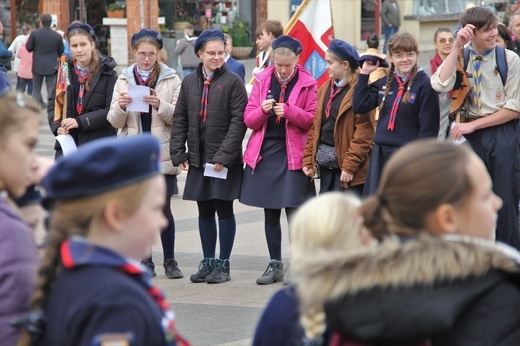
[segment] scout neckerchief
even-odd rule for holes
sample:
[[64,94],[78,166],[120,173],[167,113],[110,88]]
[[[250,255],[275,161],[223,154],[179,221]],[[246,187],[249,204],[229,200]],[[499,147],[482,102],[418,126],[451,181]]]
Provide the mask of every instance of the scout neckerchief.
[[481,113],[481,90],[482,74],[481,63],[484,57],[488,56],[489,54],[493,52],[494,48],[486,51],[481,54],[477,53],[473,48],[472,43],[470,43],[469,48],[470,54],[476,56],[472,59],[473,63],[473,76],[475,87],[473,95],[473,104],[477,107],[479,116]]
[[78,115],[82,115],[83,104],[83,100],[85,93],[85,83],[89,75],[88,67],[86,68],[82,68],[76,63],[78,62],[74,62],[74,70],[80,84],[79,89],[78,97],[77,101],[76,108]]
[[[281,77],[277,71],[275,71],[275,75],[279,83],[280,83],[281,89],[278,102],[281,103],[285,103],[285,98],[286,90],[288,85],[296,75],[296,68],[294,68],[291,74],[284,80],[281,79]],[[281,117],[277,117],[276,122],[276,123],[280,125]]]
[[[398,84],[398,91],[395,99],[393,103],[390,115],[389,123],[387,128],[389,131],[393,131],[395,127],[395,122],[396,116],[402,97],[404,93],[405,86],[407,83],[409,79],[410,73],[408,73],[402,80],[401,77],[396,73],[395,72],[394,76]],[[409,92],[409,88],[408,86],[408,90]]]
[[135,80],[138,85],[144,86],[148,86],[153,87],[147,84],[151,81],[150,80],[152,70],[150,71],[142,71],[139,69],[137,63],[134,67],[133,71]]
[[203,86],[201,100],[201,106],[200,110],[199,115],[202,119],[203,123],[205,123],[207,118],[208,94],[209,96],[209,87],[214,75],[214,72],[206,76],[206,73],[203,66],[202,69]]
[[139,265],[130,262],[125,258],[109,249],[90,243],[83,238],[79,237],[74,237],[63,242],[60,250],[62,263],[64,267],[70,270],[81,267],[92,266],[109,267],[129,275],[142,285],[153,300],[157,303],[161,310],[163,315],[161,323],[165,334],[167,345],[189,346],[189,343],[178,335],[175,328],[174,313],[170,308],[161,291],[150,283],[150,278],[149,274],[139,267]]
[[330,86],[329,98],[326,105],[325,110],[325,115],[327,119],[330,117],[330,113],[333,99],[343,90],[344,86],[344,80],[340,81],[335,80]]

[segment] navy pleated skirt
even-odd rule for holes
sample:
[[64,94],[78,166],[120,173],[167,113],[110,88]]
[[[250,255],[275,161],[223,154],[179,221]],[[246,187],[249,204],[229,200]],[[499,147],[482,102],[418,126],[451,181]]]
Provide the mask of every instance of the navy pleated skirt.
[[240,198],[241,203],[252,206],[270,209],[281,209],[289,207],[292,208],[298,207],[310,198],[314,197],[316,194],[314,182],[300,170],[290,171],[288,167],[285,139],[268,139],[264,140],[260,154],[262,158],[256,167],[254,171],[250,167],[246,165]]

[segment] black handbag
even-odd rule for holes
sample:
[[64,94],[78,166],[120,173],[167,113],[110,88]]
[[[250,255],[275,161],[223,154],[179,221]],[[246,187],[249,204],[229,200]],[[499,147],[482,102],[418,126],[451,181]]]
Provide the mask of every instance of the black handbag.
[[316,161],[319,166],[324,168],[331,169],[335,169],[339,168],[338,160],[337,160],[335,147],[331,146],[321,143],[318,147],[316,154]]

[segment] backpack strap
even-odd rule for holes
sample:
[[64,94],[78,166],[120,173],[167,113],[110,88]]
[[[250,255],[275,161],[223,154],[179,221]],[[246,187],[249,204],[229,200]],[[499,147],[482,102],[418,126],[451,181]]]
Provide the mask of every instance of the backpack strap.
[[507,65],[506,52],[504,48],[500,46],[496,46],[495,50],[496,54],[496,58],[497,68],[501,78],[503,86],[504,85],[505,86],[507,79],[508,66]]
[[[497,45],[495,48],[495,57],[498,71],[500,75],[503,86],[505,86],[507,79],[507,73],[508,71],[506,53],[503,47]],[[467,71],[467,68],[469,61],[470,52],[468,47],[464,47],[464,71]]]

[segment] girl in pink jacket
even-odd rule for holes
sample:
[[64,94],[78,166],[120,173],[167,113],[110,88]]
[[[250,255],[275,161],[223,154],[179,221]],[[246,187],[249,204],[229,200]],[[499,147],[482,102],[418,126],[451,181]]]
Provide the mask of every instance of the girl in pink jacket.
[[270,284],[283,280],[283,264],[281,260],[281,227],[280,223],[281,209],[285,209],[287,217],[299,206],[309,198],[315,196],[314,182],[302,172],[304,150],[308,134],[313,122],[317,99],[317,85],[315,79],[301,66],[296,64],[303,47],[299,41],[289,36],[282,35],[273,42],[271,57],[274,64],[257,75],[244,115],[244,120],[247,127],[253,130],[244,154],[245,170],[240,199],[243,204],[264,208],[266,238],[270,256],[269,264],[263,275],[256,280],[257,284]]

